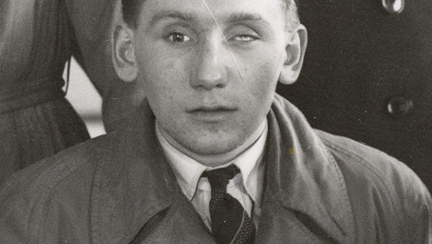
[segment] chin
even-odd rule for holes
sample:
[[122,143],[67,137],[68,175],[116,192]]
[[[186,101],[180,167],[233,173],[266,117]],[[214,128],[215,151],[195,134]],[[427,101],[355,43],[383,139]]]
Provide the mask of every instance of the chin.
[[210,155],[218,155],[227,153],[231,151],[230,148],[226,147],[221,147],[218,145],[217,147],[216,145],[212,146],[210,144],[210,146],[195,148],[195,150],[193,150],[196,154],[212,156]]
[[223,154],[231,151],[238,147],[238,145],[236,141],[228,140],[219,140],[212,138],[214,139],[209,139],[201,140],[196,143],[193,151],[200,154],[206,154],[210,155]]

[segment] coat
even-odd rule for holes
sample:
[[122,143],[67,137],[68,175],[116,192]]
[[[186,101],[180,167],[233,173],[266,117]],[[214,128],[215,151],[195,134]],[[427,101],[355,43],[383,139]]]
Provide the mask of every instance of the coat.
[[[198,214],[183,194],[156,138],[153,118],[150,111],[142,109],[125,129],[89,141],[67,150],[28,168],[16,175],[4,185],[0,195],[0,243],[213,243],[211,235]],[[268,115],[269,131],[264,159],[266,175],[259,222],[255,243],[428,243],[431,239],[431,213],[432,203],[430,195],[418,177],[405,165],[381,152],[350,140],[312,129],[298,110],[285,100],[277,96]]]
[[339,1],[329,0],[300,0],[298,4],[300,19],[308,30],[308,45],[301,75],[296,83],[290,86],[280,86],[277,91],[297,106],[305,115],[313,127],[335,134],[345,136],[379,149],[404,162],[416,172],[427,186],[432,189],[432,63],[432,1],[428,0],[343,0]]

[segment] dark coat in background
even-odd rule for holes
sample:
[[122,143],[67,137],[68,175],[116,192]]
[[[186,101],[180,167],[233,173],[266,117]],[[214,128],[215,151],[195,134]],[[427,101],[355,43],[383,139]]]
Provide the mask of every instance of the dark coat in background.
[[365,0],[361,1],[349,0],[300,0],[298,8],[301,20],[308,30],[309,41],[302,73],[298,81],[292,86],[279,87],[277,91],[301,109],[313,127],[333,133],[346,136],[380,149],[408,164],[422,179],[428,187],[432,190],[432,0],[413,0],[404,2],[404,0]]

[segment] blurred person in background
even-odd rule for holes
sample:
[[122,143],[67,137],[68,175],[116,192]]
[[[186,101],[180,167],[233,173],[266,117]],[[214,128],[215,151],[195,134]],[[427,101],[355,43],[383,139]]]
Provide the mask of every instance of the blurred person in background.
[[[53,155],[59,151],[89,139],[89,135],[84,124],[65,97],[64,87],[65,83],[62,77],[65,65],[72,55],[78,60],[97,89],[104,99],[104,115],[109,128],[113,128],[117,117],[127,112],[127,100],[133,97],[130,87],[121,82],[117,85],[115,72],[111,63],[111,24],[120,16],[116,12],[118,1],[90,0],[75,0],[71,1],[53,0],[1,0],[0,5],[0,168],[0,183],[11,174],[43,158]],[[110,89],[116,86],[115,93]]]
[[432,186],[432,0],[367,0],[363,1],[301,0],[299,4],[299,12],[301,20],[308,28],[310,38],[303,69],[298,81],[291,86],[280,86],[277,91],[300,108],[314,127],[333,133],[349,137],[379,149],[404,162],[414,170],[431,190]]

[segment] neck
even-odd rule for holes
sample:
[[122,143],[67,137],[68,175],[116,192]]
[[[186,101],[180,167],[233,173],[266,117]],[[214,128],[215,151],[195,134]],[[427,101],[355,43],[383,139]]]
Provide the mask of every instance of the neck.
[[238,156],[249,148],[259,139],[267,125],[266,119],[243,144],[231,151],[219,154],[210,154],[212,155],[204,154],[198,154],[186,148],[173,139],[162,127],[157,125],[157,129],[167,142],[175,148],[186,155],[200,163],[206,166],[211,167],[216,167],[224,165],[230,162]]

